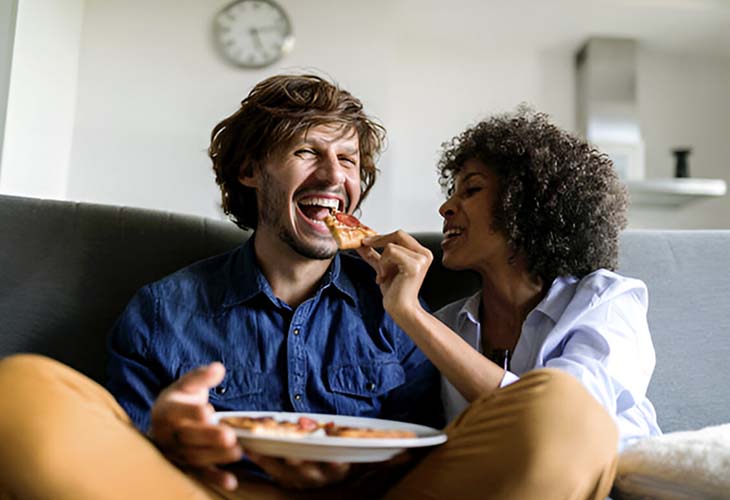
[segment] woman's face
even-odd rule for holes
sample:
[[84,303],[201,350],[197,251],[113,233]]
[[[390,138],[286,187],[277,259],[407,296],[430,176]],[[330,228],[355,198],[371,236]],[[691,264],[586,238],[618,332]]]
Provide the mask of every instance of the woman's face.
[[469,269],[478,271],[496,265],[508,263],[510,253],[505,236],[500,232],[493,229],[493,210],[499,191],[499,180],[496,174],[481,161],[476,159],[465,161],[462,170],[456,175],[452,194],[438,210],[444,219],[443,231],[444,237],[441,244],[443,251],[442,263],[446,268],[458,270]]

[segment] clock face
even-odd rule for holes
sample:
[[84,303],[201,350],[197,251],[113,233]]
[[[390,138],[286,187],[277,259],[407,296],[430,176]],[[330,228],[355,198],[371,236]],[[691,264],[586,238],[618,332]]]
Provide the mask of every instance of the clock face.
[[226,58],[234,64],[244,67],[257,68],[269,65],[277,61],[292,48],[294,41],[291,24],[286,14],[282,8],[271,0],[238,0],[222,10],[215,18],[215,36],[219,47]]

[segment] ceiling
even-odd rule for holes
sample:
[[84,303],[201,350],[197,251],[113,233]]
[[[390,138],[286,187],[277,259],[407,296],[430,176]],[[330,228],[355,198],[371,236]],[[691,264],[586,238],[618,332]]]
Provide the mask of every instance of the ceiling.
[[399,26],[401,35],[410,39],[427,38],[431,43],[456,37],[478,45],[491,44],[552,48],[579,47],[587,38],[597,36],[624,37],[636,39],[641,46],[668,52],[730,57],[730,0],[460,0],[448,2],[433,0],[401,0],[390,6],[398,11],[396,19],[411,19],[407,26]]

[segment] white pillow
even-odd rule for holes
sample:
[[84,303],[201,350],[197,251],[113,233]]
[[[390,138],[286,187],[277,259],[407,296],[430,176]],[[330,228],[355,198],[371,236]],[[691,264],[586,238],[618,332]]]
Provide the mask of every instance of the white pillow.
[[725,424],[694,431],[676,432],[643,439],[624,450],[620,455],[617,474],[612,495],[617,499],[665,499],[669,500],[682,499],[730,499],[730,424]]

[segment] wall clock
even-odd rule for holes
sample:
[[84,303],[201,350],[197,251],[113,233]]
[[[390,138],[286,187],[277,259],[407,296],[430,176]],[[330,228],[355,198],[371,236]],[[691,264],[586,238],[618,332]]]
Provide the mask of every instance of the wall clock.
[[221,52],[226,59],[237,66],[248,68],[260,68],[273,64],[292,49],[294,42],[292,25],[284,9],[272,0],[237,0],[227,6],[216,15],[214,22],[214,32],[215,40]]

